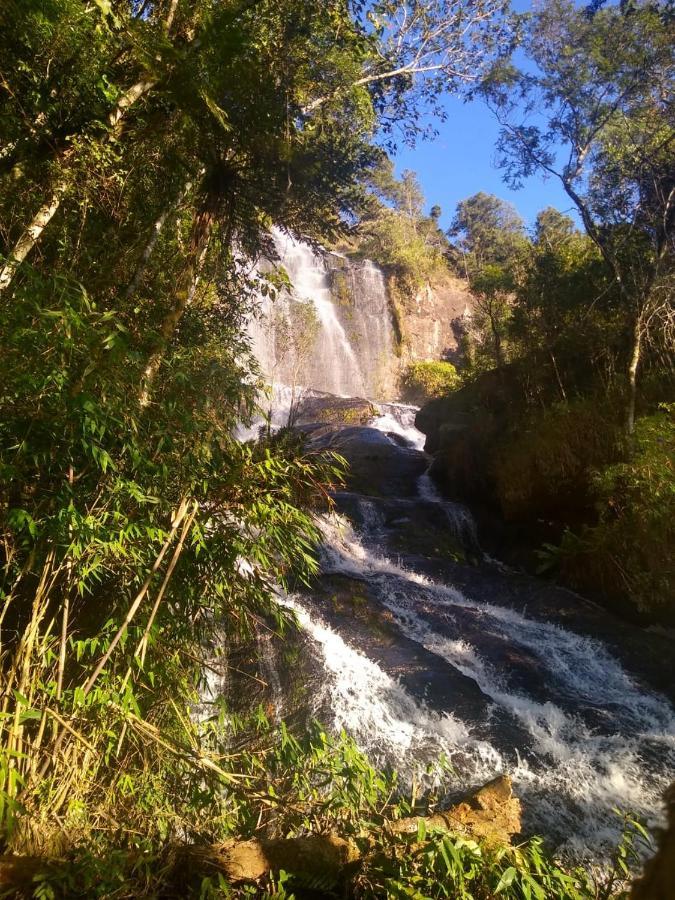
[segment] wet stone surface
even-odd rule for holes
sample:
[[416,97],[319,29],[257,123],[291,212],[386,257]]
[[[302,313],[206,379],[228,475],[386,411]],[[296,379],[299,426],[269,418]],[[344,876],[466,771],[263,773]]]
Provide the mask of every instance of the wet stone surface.
[[312,448],[337,450],[352,465],[348,485],[334,496],[337,514],[322,518],[321,576],[316,583],[278,601],[298,618],[299,630],[267,654],[265,682],[273,686],[277,713],[299,726],[315,717],[336,730],[346,729],[375,763],[397,768],[405,784],[443,755],[453,768],[442,777],[447,795],[505,772],[512,775],[515,795],[522,801],[524,833],[541,833],[561,851],[573,855],[603,853],[603,846],[617,839],[621,824],[613,808],[629,810],[658,825],[663,791],[675,774],[675,657],[671,639],[628,625],[568,590],[509,569],[483,554],[470,511],[440,497],[426,474],[429,459],[420,449],[420,436],[411,428],[411,409],[391,404],[367,427],[320,422],[301,425]]

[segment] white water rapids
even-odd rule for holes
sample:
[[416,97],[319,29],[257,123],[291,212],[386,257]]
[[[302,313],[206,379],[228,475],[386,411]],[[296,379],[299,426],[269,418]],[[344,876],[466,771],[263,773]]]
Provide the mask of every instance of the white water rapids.
[[[507,756],[450,711],[442,715],[428,710],[377,664],[348,643],[324,621],[318,609],[297,596],[284,601],[296,612],[300,624],[312,638],[326,674],[322,690],[330,702],[335,730],[345,729],[372,758],[407,774],[441,754],[457,766],[457,784],[480,783],[501,772],[509,772],[524,803],[527,825],[552,837],[559,847],[576,855],[591,853],[616,840],[621,825],[614,808],[638,814],[652,824],[660,822],[662,795],[675,769],[675,716],[669,702],[638,687],[599,641],[532,619],[508,608],[467,598],[457,590],[404,569],[369,549],[346,521],[339,518],[324,521],[325,548],[322,559],[323,573],[338,573],[367,580],[404,634],[476,681],[492,703],[514,717],[531,739],[532,752],[527,760],[516,749]],[[451,622],[455,611],[469,609],[479,613],[485,632],[497,632],[513,646],[533,652],[570,698],[566,710],[552,700],[540,701],[510,687],[506,672],[500,671],[469,641],[437,631],[424,612],[432,607],[435,615]],[[607,727],[594,727],[573,711],[574,704],[607,711]]]
[[[445,691],[442,708],[409,691],[395,671],[365,654],[353,632],[340,626],[311,594],[281,597],[279,602],[296,613],[320,673],[315,706],[335,730],[345,729],[374,762],[391,766],[407,778],[442,755],[455,767],[455,786],[483,783],[499,772],[509,773],[523,802],[525,830],[545,834],[559,849],[575,856],[600,854],[607,843],[615,843],[622,824],[614,808],[638,814],[652,824],[661,822],[663,792],[675,775],[675,713],[668,700],[636,682],[602,641],[512,608],[493,577],[489,594],[458,590],[449,579],[422,574],[410,560],[402,564],[385,546],[387,528],[377,503],[366,497],[358,499],[360,532],[341,515],[323,519],[323,575],[347,578],[366,586],[376,617],[383,614],[404,640],[440,664],[457,671],[479,687],[487,716],[471,718],[454,708]],[[280,254],[293,283],[295,302],[314,302],[321,327],[319,343],[294,380],[316,391],[380,397],[387,369],[381,357],[391,352],[392,335],[381,272],[366,262],[340,270],[349,280],[352,306],[338,303],[330,260],[317,257],[307,245],[278,237]],[[282,387],[288,366],[277,336],[269,327],[256,323],[251,337],[263,370],[276,386],[269,403],[271,427],[287,425],[288,409],[306,389]],[[414,427],[415,408],[397,403],[379,403],[371,426],[421,450],[425,439]],[[466,542],[476,542],[473,518],[462,505],[443,502],[427,474],[417,481],[419,503],[437,504],[448,520],[448,529]],[[483,555],[481,564],[509,584],[510,572]],[[279,680],[271,669],[266,678],[279,696]],[[288,319],[291,299],[282,296],[280,310]],[[267,646],[261,647],[267,669],[274,663]],[[256,436],[257,424],[240,434],[242,440]]]

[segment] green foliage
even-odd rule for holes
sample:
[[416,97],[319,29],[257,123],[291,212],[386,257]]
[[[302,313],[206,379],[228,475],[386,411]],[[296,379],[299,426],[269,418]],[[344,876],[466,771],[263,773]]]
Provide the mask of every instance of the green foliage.
[[474,372],[505,365],[507,355],[505,346],[517,275],[522,268],[528,248],[523,222],[512,205],[494,196],[481,192],[458,203],[455,216],[448,234],[458,240],[452,250],[455,257],[455,267],[468,279],[473,295],[473,309],[470,326],[464,343],[468,366]]
[[58,0],[51,3],[5,3],[2,15],[3,97],[8,101],[0,126],[4,151],[0,163],[1,255],[17,253],[38,206],[55,196],[53,216],[35,235],[29,262],[1,269],[0,342],[5,374],[0,384],[0,607],[3,677],[0,687],[0,780],[2,840],[12,848],[49,852],[102,836],[144,834],[153,847],[218,815],[221,786],[238,784],[227,768],[201,755],[208,738],[191,718],[203,677],[205,648],[247,632],[261,615],[284,627],[271,587],[315,572],[313,504],[325,501],[325,486],[339,476],[335,460],[305,456],[301,444],[280,438],[242,445],[232,437],[237,423],[250,417],[260,383],[243,334],[243,322],[255,309],[257,291],[274,291],[280,282],[243,271],[231,249],[254,256],[269,248],[269,224],[330,235],[351,203],[355,178],[371,159],[372,106],[351,107],[347,97],[319,114],[321,129],[301,126],[299,108],[310,91],[324,92],[319,61],[336,27],[343,27],[343,43],[327,67],[358,65],[364,48],[343,5],[331,5],[333,20],[309,3],[288,13],[277,5],[147,4],[90,5]]
[[605,594],[628,596],[638,609],[654,618],[675,622],[675,570],[673,564],[675,552],[675,409],[671,403],[653,415],[640,418],[636,424],[635,441],[626,459],[597,470],[592,485],[598,512],[598,522],[576,534],[567,532],[560,550],[560,565],[571,581],[581,587],[600,583]]
[[459,385],[459,377],[454,365],[446,361],[418,361],[408,365],[401,378],[404,400],[420,405],[435,397],[441,397],[455,390]]
[[[649,836],[639,821],[625,815],[623,837],[602,873],[562,864],[535,838],[516,846],[489,846],[462,835],[426,827],[422,818],[416,833],[398,832],[390,826],[403,816],[422,815],[439,799],[433,793],[413,809],[392,775],[376,772],[345,734],[332,739],[317,725],[300,741],[283,727],[273,732],[263,720],[258,727],[267,747],[261,751],[240,753],[241,772],[247,779],[247,791],[223,798],[226,813],[203,824],[201,839],[217,842],[234,830],[244,838],[259,834],[261,826],[273,827],[277,833],[289,836],[336,832],[352,841],[360,853],[360,862],[347,867],[344,874],[351,897],[465,898],[469,900],[491,900],[496,897],[529,900],[619,900],[626,897],[626,880],[640,863],[640,853],[651,847]],[[307,889],[328,897],[345,892],[345,882],[312,871],[274,872],[259,885],[229,885],[221,875],[205,875],[197,867],[193,875],[177,868],[175,848],[170,845],[159,850],[145,837],[136,837],[134,851],[107,851],[103,859],[94,852],[102,839],[95,836],[94,845],[79,851],[72,862],[44,873],[36,880],[44,897],[131,897],[156,896],[173,889],[178,878],[186,897],[300,896]]]
[[455,900],[478,900],[499,897],[521,900],[593,900],[597,895],[592,877],[581,868],[568,871],[546,854],[540,840],[534,839],[521,847],[493,849],[480,845],[474,840],[437,831],[427,834],[423,831],[384,847],[385,858],[379,861],[368,874],[372,895],[400,898],[451,898]]
[[[326,488],[342,478],[339,458],[306,453],[301,440],[286,430],[243,445],[233,437],[238,422],[250,422],[261,383],[243,331],[258,299],[287,286],[287,278],[246,272],[241,260],[274,255],[270,226],[332,240],[363,207],[362,184],[380,156],[371,139],[398,112],[410,137],[418,128],[419,108],[429,108],[454,71],[475,74],[497,52],[501,4],[476,1],[459,7],[456,33],[434,30],[448,4],[426,4],[422,20],[400,17],[401,3],[381,1],[364,12],[339,0],[244,3],[9,0],[2,8],[0,224],[0,621],[0,833],[4,849],[74,861],[35,882],[35,896],[157,896],[172,890],[177,842],[203,843],[259,833],[297,834],[335,829],[361,840],[410,807],[396,797],[396,779],[374,770],[346,737],[333,742],[319,729],[304,739],[270,729],[263,709],[247,709],[240,718],[217,701],[204,713],[200,699],[211,652],[249,638],[260,620],[285,633],[293,624],[274,599],[275,586],[305,581],[316,571],[314,510],[326,507]],[[372,217],[371,239],[411,291],[440,268],[446,246],[435,211],[426,219],[415,180],[408,174],[397,184],[384,177]],[[531,884],[513,860],[503,863],[454,841],[460,885],[466,866],[489,885]],[[289,337],[297,354],[307,353],[317,326],[311,305],[293,304]],[[392,65],[418,63],[421,52],[435,61],[434,76],[392,78]],[[411,865],[437,879],[445,854],[411,857]],[[376,864],[371,881],[385,891],[391,871]],[[549,871],[531,846],[522,865]],[[197,886],[203,896],[231,890],[217,881]],[[282,875],[269,891],[292,889]],[[476,61],[477,43],[489,51]]]
[[[672,19],[659,4],[631,8],[602,4],[586,11],[565,0],[548,0],[524,20],[523,50],[533,64],[521,72],[506,58],[480,87],[503,127],[498,149],[507,180],[514,187],[535,173],[558,176],[586,231],[580,232],[569,217],[551,208],[540,211],[530,239],[508,204],[481,193],[460,203],[450,233],[459,238],[456,266],[463,264],[474,291],[475,307],[464,336],[466,395],[461,414],[470,427],[443,450],[447,481],[467,499],[487,500],[536,536],[546,521],[549,540],[541,553],[544,567],[557,570],[567,581],[622,610],[661,620],[672,619],[672,537],[669,527],[670,440],[657,405],[673,396],[673,221],[672,212],[673,130],[662,90],[672,66]],[[653,423],[660,436],[649,450],[644,437]]]
[[[30,281],[30,300],[2,307],[2,349],[8,364],[1,395],[0,470],[3,474],[2,524],[4,561],[0,600],[5,625],[2,649],[7,656],[0,762],[1,825],[11,846],[49,848],[53,839],[77,841],[109,820],[111,808],[121,829],[141,828],[150,842],[163,841],[182,828],[199,829],[203,815],[218,815],[213,788],[205,790],[205,778],[231,785],[231,776],[218,765],[205,768],[196,754],[205,737],[190,716],[203,674],[203,648],[221,635],[246,633],[258,615],[280,616],[271,598],[271,583],[306,577],[317,570],[312,550],[317,536],[309,507],[338,472],[332,461],[304,458],[301,444],[280,439],[241,445],[230,436],[247,396],[242,390],[243,376],[231,354],[239,347],[236,337],[171,354],[150,415],[133,400],[139,373],[127,351],[124,332],[113,313],[100,313],[79,286],[63,281],[57,310],[39,306],[40,293],[53,285],[36,277]],[[108,355],[79,391],[82,372],[101,343]],[[55,833],[47,816],[59,816]],[[142,601],[133,616],[134,596]]]

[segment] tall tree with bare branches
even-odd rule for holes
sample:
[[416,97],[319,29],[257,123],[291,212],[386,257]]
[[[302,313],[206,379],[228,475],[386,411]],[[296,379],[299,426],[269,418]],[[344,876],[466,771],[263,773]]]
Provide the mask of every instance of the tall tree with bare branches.
[[675,69],[675,20],[666,3],[633,3],[585,11],[568,0],[549,0],[526,20],[524,48],[530,63],[522,71],[510,64],[498,67],[484,83],[483,92],[501,123],[500,153],[507,180],[514,187],[534,173],[557,179],[577,208],[588,235],[597,245],[616,282],[624,316],[626,340],[626,428],[631,434],[635,423],[638,372],[647,339],[672,346],[672,282],[675,231],[675,111],[672,86]]

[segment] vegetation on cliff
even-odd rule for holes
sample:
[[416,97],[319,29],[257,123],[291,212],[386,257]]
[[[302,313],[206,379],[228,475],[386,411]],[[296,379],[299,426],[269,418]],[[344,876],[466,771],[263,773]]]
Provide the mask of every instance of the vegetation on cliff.
[[452,487],[495,504],[510,521],[531,524],[541,539],[540,520],[550,523],[545,565],[558,568],[571,583],[623,608],[635,607],[652,618],[674,620],[675,585],[673,532],[668,523],[675,517],[675,449],[672,436],[675,226],[675,132],[664,86],[672,69],[672,16],[659,5],[608,7],[588,13],[567,2],[552,1],[525,19],[524,47],[536,69],[525,73],[504,64],[483,87],[503,127],[500,149],[508,178],[514,183],[538,171],[560,180],[586,229],[581,233],[572,219],[551,208],[541,211],[531,236],[507,203],[481,193],[459,205],[451,233],[476,298],[476,311],[465,337],[465,382],[474,382],[436,411],[442,420],[467,426],[462,432],[441,434],[436,421],[435,440],[445,445],[437,467]]
[[440,397],[455,389],[459,384],[459,378],[456,368],[451,362],[442,361],[420,361],[409,364],[405,370],[401,378],[403,398],[411,403],[420,405],[436,397]]
[[[341,463],[329,454],[308,454],[288,432],[243,445],[233,438],[237,423],[250,418],[260,380],[243,331],[259,294],[276,290],[274,278],[257,274],[241,261],[274,256],[271,225],[328,242],[362,209],[362,184],[381,157],[375,133],[417,135],[440,92],[486,72],[512,33],[500,1],[468,0],[447,11],[446,3],[405,4],[388,0],[366,6],[341,0],[252,2],[197,0],[11,0],[2,6],[0,156],[0,481],[0,842],[5,850],[74,864],[53,864],[24,890],[35,896],[158,896],[181,890],[165,881],[177,843],[210,844],[235,835],[310,833],[332,827],[357,836],[390,814],[393,783],[372,769],[347,740],[333,746],[322,734],[299,744],[284,730],[265,730],[263,710],[252,709],[240,720],[220,701],[201,706],[211,655],[265,627],[281,632],[289,625],[274,599],[274,586],[308,578],[316,570],[314,509],[327,503],[326,488],[341,478]],[[538,896],[574,889],[590,897],[585,874],[567,873],[542,857],[538,844],[491,854],[471,842],[421,835],[398,839],[372,860],[362,894],[443,890],[441,871],[466,893]],[[197,896],[229,895],[230,887],[208,873],[189,889]],[[288,896],[281,872],[261,890]]]
[[356,244],[359,254],[375,260],[396,280],[396,288],[405,296],[414,296],[425,283],[447,276],[448,268],[444,253],[448,246],[446,238],[438,223],[441,212],[440,207],[433,207],[429,215],[424,215],[424,196],[414,173],[406,170],[398,180],[394,175],[392,162],[384,155],[376,168],[369,172],[364,185],[363,205],[359,217]]

